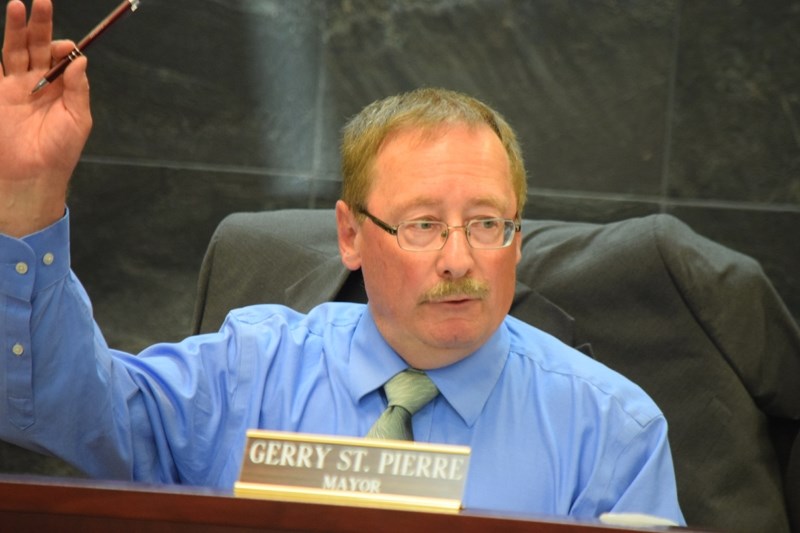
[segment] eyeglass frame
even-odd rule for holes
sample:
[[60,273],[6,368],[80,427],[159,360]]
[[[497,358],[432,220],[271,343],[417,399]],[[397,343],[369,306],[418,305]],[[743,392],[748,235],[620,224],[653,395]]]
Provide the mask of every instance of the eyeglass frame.
[[[401,221],[395,227],[372,214],[365,208],[358,205],[354,211],[365,216],[381,229],[394,236],[399,247],[405,251],[416,252],[425,252],[438,251],[443,249],[453,229],[464,229],[466,240],[470,248],[478,250],[495,250],[509,247],[513,241],[513,234],[521,232],[521,223],[517,214],[513,219],[500,217],[491,217],[484,219],[478,218],[469,220],[465,224],[453,226],[441,221],[433,220],[414,220]],[[430,222],[444,224],[445,228],[444,233],[444,238],[439,248],[421,249],[414,249],[404,248],[400,242],[399,231],[400,227],[405,224],[415,223],[413,222]],[[513,223],[514,227],[514,231],[511,238],[506,243],[496,247],[477,247],[472,244],[470,237],[469,226],[476,222],[486,221],[484,220],[500,220]]]

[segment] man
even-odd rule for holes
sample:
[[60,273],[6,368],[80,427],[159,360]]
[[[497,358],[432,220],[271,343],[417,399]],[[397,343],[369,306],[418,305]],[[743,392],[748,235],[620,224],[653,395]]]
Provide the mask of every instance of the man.
[[232,311],[219,333],[192,337],[176,345],[156,345],[135,356],[109,350],[93,323],[89,299],[69,270],[67,184],[91,125],[85,58],[77,59],[56,83],[35,95],[28,94],[51,60],[69,51],[69,45],[51,44],[50,0],[35,0],[28,25],[21,2],[9,2],[0,86],[0,210],[0,307],[3,311],[4,384],[0,384],[0,438],[63,457],[93,476],[232,488],[241,462],[246,430],[250,427],[364,437],[387,406],[383,384],[409,367],[426,373],[439,391],[412,419],[416,440],[467,445],[473,448],[464,499],[466,508],[593,518],[604,512],[639,512],[681,521],[664,417],[639,387],[539,330],[508,317],[520,252],[519,222],[526,196],[524,169],[513,132],[499,115],[478,101],[450,91],[423,90],[373,103],[347,125],[343,147],[344,189],[336,208],[340,253],[347,269],[362,269],[369,305],[334,303],[322,305],[303,315],[281,306],[263,305]]

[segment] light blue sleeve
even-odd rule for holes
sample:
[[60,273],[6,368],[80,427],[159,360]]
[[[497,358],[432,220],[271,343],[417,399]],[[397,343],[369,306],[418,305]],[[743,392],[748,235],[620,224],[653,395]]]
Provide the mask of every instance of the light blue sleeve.
[[[61,457],[93,477],[154,482],[176,482],[228,488],[235,474],[245,429],[257,422],[252,395],[258,387],[251,387],[265,371],[265,363],[253,362],[254,354],[270,352],[270,339],[261,335],[258,347],[232,323],[216,334],[193,338],[176,345],[157,345],[136,356],[110,350],[93,319],[89,298],[69,267],[69,223],[67,215],[51,227],[20,240],[0,235],[0,373],[0,438],[37,451]],[[252,344],[243,351],[241,344]]]
[[[586,520],[597,519],[602,513],[631,513],[652,515],[682,524],[684,520],[679,504],[673,462],[668,440],[668,424],[662,412],[644,390],[620,374],[540,331],[511,319],[514,334],[518,336],[513,351],[526,354],[509,360],[517,374],[524,377],[512,390],[528,390],[533,382],[534,397],[547,408],[535,410],[529,415],[518,414],[518,419],[530,419],[533,430],[529,440],[549,450],[556,464],[551,482],[558,506],[551,511]],[[546,464],[540,464],[540,470],[548,471]]]
[[609,487],[609,492],[617,494],[617,499],[610,512],[617,513],[644,513],[671,520],[681,525],[686,525],[679,504],[673,462],[667,436],[667,422],[662,416],[654,419],[640,430],[638,435],[629,442],[627,446],[621,449],[614,463],[614,472],[612,478],[616,484]]
[[[603,513],[625,513],[644,514],[670,520],[681,525],[685,524],[679,503],[673,462],[668,440],[668,422],[647,395],[633,383],[618,376],[618,386],[612,394],[597,392],[594,400],[603,406],[601,420],[584,419],[586,429],[594,434],[582,443],[589,447],[582,456],[582,468],[586,469],[584,488],[575,500],[570,515],[586,519],[597,518]],[[609,374],[606,378],[596,378],[601,388],[606,388],[614,376]],[[594,360],[586,362],[595,366]]]

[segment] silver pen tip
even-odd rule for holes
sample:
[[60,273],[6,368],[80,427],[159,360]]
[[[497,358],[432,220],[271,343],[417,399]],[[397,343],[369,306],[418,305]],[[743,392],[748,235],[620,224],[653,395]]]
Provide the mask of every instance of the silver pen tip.
[[31,93],[32,94],[34,94],[47,85],[48,83],[47,79],[43,78],[36,84]]

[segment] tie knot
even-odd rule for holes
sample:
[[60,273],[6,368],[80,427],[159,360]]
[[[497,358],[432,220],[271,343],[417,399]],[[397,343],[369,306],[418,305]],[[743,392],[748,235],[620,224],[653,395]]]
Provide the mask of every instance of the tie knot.
[[384,384],[384,388],[387,398],[389,406],[399,406],[404,408],[412,415],[433,399],[438,394],[438,390],[436,386],[425,373],[414,369],[408,369],[397,374]]

